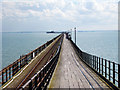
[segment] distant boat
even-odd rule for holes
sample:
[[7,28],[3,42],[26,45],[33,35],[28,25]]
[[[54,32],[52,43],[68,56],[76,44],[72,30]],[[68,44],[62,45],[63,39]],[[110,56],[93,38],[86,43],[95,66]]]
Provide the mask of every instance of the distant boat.
[[49,32],[45,32],[48,33],[56,33],[53,31],[47,31]]
[[61,32],[53,31],[49,31],[45,33],[63,33],[65,32]]

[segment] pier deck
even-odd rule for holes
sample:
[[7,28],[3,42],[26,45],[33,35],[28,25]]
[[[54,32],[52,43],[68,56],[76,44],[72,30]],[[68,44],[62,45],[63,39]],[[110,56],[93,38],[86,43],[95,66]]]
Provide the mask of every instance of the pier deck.
[[63,43],[61,51],[59,60],[54,73],[51,80],[50,84],[49,84],[48,88],[109,88],[101,78],[96,74],[88,67],[82,62],[75,52],[75,51],[72,46],[72,45],[69,40],[68,40],[64,37]]

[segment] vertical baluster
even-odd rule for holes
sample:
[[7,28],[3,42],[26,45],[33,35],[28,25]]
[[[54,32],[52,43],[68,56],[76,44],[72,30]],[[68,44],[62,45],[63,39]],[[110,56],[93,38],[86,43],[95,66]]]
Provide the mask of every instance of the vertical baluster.
[[20,70],[21,68],[21,58],[20,60]]
[[11,77],[11,67],[9,67],[9,80]]
[[113,61],[113,82],[115,85],[115,63]]
[[33,51],[31,54],[31,59],[33,59]]
[[21,69],[21,55],[20,58],[20,64],[19,68]]
[[41,80],[41,71],[39,74],[39,83]]
[[2,71],[2,86],[5,82],[4,81],[4,71]]
[[98,70],[98,56],[97,58],[97,72]]
[[107,77],[107,61],[105,59],[105,77]]
[[41,51],[41,46],[39,49],[39,54]]
[[32,79],[31,82],[29,84],[29,90],[32,90]]
[[8,75],[7,72],[7,68],[6,71],[6,83],[8,81],[7,76]]
[[42,45],[40,48],[40,53],[42,50]]
[[39,52],[38,50],[40,49],[37,49],[37,54],[38,56]]
[[101,68],[100,57],[99,58],[99,74],[101,70]]
[[35,49],[34,53],[35,55],[33,56],[37,56],[37,51]]
[[120,89],[120,64],[118,64],[118,86]]
[[103,57],[102,59],[102,76],[103,74]]
[[94,67],[94,55],[93,57],[93,69]]
[[14,64],[14,76],[16,73],[16,61]]
[[95,57],[95,70],[96,68],[96,55]]
[[19,68],[18,65],[18,59],[17,62],[17,68],[15,69],[17,69],[16,73],[17,73]]
[[111,67],[110,69],[111,65],[110,61],[108,61],[109,63],[109,80],[111,80],[111,69],[110,71]]
[[38,79],[36,75],[35,80],[35,87],[37,87],[37,79]]
[[90,66],[90,54],[88,57],[88,63]]
[[[44,88],[44,79],[43,79],[42,85]],[[43,76],[44,78],[45,73],[43,68]]]
[[27,56],[26,54],[25,57],[25,65],[28,63]]
[[88,55],[86,53],[86,61],[88,64]]
[[12,66],[12,76],[14,76],[14,63]]

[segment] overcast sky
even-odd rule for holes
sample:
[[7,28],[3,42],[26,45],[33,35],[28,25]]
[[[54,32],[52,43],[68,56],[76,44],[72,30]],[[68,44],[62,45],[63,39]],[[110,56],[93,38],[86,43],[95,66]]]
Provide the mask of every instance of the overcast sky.
[[77,27],[77,30],[117,30],[118,28],[118,1],[120,0],[40,0],[35,2],[33,1],[28,0],[24,0],[20,2],[16,2],[16,0],[6,1],[8,0],[4,0],[2,1],[2,5],[0,8],[2,8],[2,13],[0,13],[0,21],[2,21],[2,30],[3,32],[28,31],[37,31],[56,30],[69,30],[75,27]]

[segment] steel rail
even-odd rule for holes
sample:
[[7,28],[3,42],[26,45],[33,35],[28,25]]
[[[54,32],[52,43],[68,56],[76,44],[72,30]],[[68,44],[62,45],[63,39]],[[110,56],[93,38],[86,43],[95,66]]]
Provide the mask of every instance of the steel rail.
[[[27,83],[22,86],[22,89],[25,89],[28,86],[29,89],[31,87],[31,89],[34,88],[35,90],[39,88],[40,89],[41,87],[40,88],[41,84],[46,84],[44,83],[44,79],[46,79],[46,78],[49,79],[45,81],[46,82],[46,81],[49,82],[50,81],[50,78],[52,74],[50,72],[53,72],[54,69],[53,68],[55,68],[54,64],[58,62],[56,60],[54,60],[59,54],[60,53],[60,48],[61,48],[62,40],[57,48],[57,50],[55,54],[50,60],[48,63],[44,65],[44,67],[40,71],[37,72],[37,74],[36,74],[31,78],[32,79],[27,82]],[[42,78],[39,77],[38,75],[40,75],[42,71],[44,71],[44,69],[46,69],[47,68],[48,70],[47,71],[45,70],[46,71],[46,73],[44,73],[44,75],[42,76]],[[33,80],[33,83],[32,86],[28,86],[29,84],[32,83]],[[37,77],[37,79],[36,82],[34,82],[34,79]],[[35,86],[35,83],[37,83],[37,85]],[[50,75],[48,76],[48,74]],[[48,83],[46,85],[48,85]],[[46,86],[45,87],[46,88]],[[58,59],[58,58],[57,58]],[[50,65],[50,66],[49,66]],[[54,66],[54,67],[53,66]],[[47,67],[48,67],[48,68]],[[52,69],[52,70],[51,70]],[[40,81],[39,80],[40,80]]]
[[11,64],[6,67],[5,67],[1,70],[0,71],[0,75],[2,83],[1,81],[0,86],[3,85],[9,80],[20,70],[22,69],[20,68],[22,68],[30,62],[28,61],[30,61],[34,58],[33,55],[34,52],[35,56],[39,54],[44,48],[47,48],[45,47],[52,43],[55,39],[59,37],[61,34],[52,39],[48,41],[44,44],[34,50],[27,54],[21,57],[19,58],[21,59],[18,59]]
[[40,63],[43,59],[50,51],[50,50],[54,48],[54,47],[57,43],[58,42],[59,42],[61,38],[58,39],[58,40],[49,50],[39,61],[34,67],[27,75],[24,79],[25,80],[21,80],[23,81],[17,86],[17,90],[18,89],[24,84],[26,80],[32,73]]

